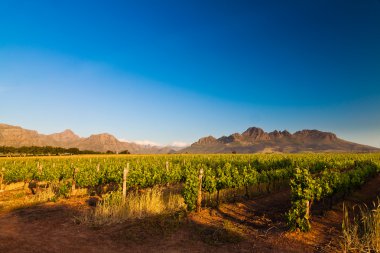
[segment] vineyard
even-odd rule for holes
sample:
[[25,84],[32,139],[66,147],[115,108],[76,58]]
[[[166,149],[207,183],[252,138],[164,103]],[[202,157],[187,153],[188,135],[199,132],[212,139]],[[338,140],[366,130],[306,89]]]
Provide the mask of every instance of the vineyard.
[[282,155],[278,154],[262,155],[166,155],[144,156],[82,156],[60,157],[24,158],[1,158],[0,163],[0,191],[7,190],[8,185],[21,182],[35,194],[40,190],[56,184],[61,191],[66,190],[66,196],[77,189],[87,189],[88,194],[101,196],[110,191],[120,191],[127,192],[160,186],[179,185],[188,211],[198,211],[206,205],[214,207],[220,205],[219,193],[224,190],[235,189],[247,198],[258,195],[271,193],[285,187],[290,187],[291,193],[291,208],[287,213],[288,225],[291,230],[307,231],[311,229],[310,220],[312,204],[317,201],[332,202],[333,197],[338,195],[342,199],[380,173],[380,154],[302,154]]

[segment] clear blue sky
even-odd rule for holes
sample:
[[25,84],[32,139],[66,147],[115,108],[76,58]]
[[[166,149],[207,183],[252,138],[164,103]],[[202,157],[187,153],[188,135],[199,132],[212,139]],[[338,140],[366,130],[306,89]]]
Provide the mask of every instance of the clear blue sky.
[[123,140],[145,140],[163,144],[178,142],[190,143],[203,136],[211,134],[217,137],[235,132],[240,132],[251,126],[258,126],[267,131],[287,129],[291,132],[302,129],[317,129],[334,132],[340,137],[353,141],[380,147],[380,0],[256,1],[195,0],[83,1],[35,1],[0,0],[0,122],[17,125],[48,134],[69,128],[84,137],[93,133],[108,132]]

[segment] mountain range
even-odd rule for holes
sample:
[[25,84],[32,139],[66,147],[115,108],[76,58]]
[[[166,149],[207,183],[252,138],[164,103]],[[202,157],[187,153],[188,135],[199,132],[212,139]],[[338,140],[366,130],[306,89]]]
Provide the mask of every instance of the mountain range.
[[255,127],[251,127],[242,133],[235,133],[228,136],[223,136],[217,139],[213,136],[203,137],[189,147],[181,150],[180,153],[259,153],[271,153],[275,152],[288,153],[311,152],[375,152],[380,151],[380,149],[343,140],[337,137],[334,133],[318,131],[319,130],[306,130],[298,131],[292,134],[287,131],[278,131],[276,130],[268,133],[260,128]]
[[163,147],[137,144],[132,142],[124,142],[107,133],[98,134],[94,134],[86,138],[80,137],[70,130],[66,130],[60,133],[56,133],[48,135],[41,134],[34,130],[24,129],[18,126],[14,126],[5,124],[0,124],[0,146],[10,146],[14,147],[31,146],[48,146],[68,148],[77,148],[81,150],[89,150],[101,152],[111,151],[116,152],[127,150],[132,153],[150,154],[171,153],[259,153],[263,153],[282,152],[287,153],[310,152],[378,152],[380,149],[347,141],[339,138],[333,133],[314,130],[306,130],[298,131],[292,134],[287,131],[275,131],[267,133],[260,128],[255,127],[251,127],[242,133],[236,133],[218,138],[211,136],[201,138],[190,146],[182,149],[175,147]]
[[0,146],[10,146],[14,147],[31,146],[48,146],[68,148],[77,148],[80,150],[88,150],[100,152],[108,152],[106,151],[120,152],[126,150],[132,153],[141,153],[145,154],[162,153],[172,153],[179,149],[175,147],[162,147],[146,145],[141,145],[131,142],[126,142],[120,141],[112,135],[106,133],[98,134],[94,134],[86,138],[80,137],[72,131],[68,129],[60,133],[56,133],[48,135],[38,133],[37,131],[33,130],[24,129],[18,126],[14,126],[5,124],[0,124]]

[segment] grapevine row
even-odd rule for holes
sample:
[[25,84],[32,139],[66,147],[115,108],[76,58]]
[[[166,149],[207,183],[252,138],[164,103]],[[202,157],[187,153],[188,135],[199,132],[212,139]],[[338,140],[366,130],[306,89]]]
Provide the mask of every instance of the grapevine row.
[[54,183],[70,183],[82,188],[96,189],[100,186],[113,184],[121,187],[124,169],[128,163],[130,167],[126,183],[128,189],[138,189],[162,185],[175,184],[179,183],[183,185],[182,194],[189,210],[195,210],[199,199],[199,189],[205,193],[211,194],[216,193],[219,197],[219,191],[226,189],[234,189],[246,188],[246,196],[249,196],[248,187],[260,185],[267,187],[268,192],[270,187],[275,188],[276,184],[288,182],[291,188],[292,200],[292,206],[288,214],[289,225],[293,229],[299,229],[303,231],[310,229],[309,219],[311,206],[314,200],[319,200],[333,195],[339,192],[348,193],[379,172],[380,154],[310,154],[284,155],[280,154],[259,155],[166,155],[144,156],[83,156],[61,157],[27,158],[0,158],[0,185],[18,182],[31,183],[41,182]]

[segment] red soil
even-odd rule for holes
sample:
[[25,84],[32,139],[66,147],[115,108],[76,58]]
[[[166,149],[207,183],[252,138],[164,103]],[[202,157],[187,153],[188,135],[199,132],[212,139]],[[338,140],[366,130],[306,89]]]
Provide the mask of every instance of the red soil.
[[[339,242],[341,234],[342,208],[342,203],[337,203],[332,210],[328,211],[321,215],[319,211],[314,212],[312,218],[312,231],[308,233],[287,232],[285,214],[290,205],[289,191],[285,190],[250,200],[245,200],[235,203],[223,204],[217,209],[205,209],[199,214],[192,213],[180,223],[171,219],[163,217],[155,217],[95,228],[82,224],[77,224],[74,217],[79,216],[86,206],[85,198],[74,198],[56,203],[47,203],[32,207],[11,211],[0,211],[0,252],[18,253],[49,252],[59,253],[66,252],[90,253],[105,252],[234,252],[339,252]],[[345,201],[351,203],[369,203],[380,195],[380,175],[369,182]]]

